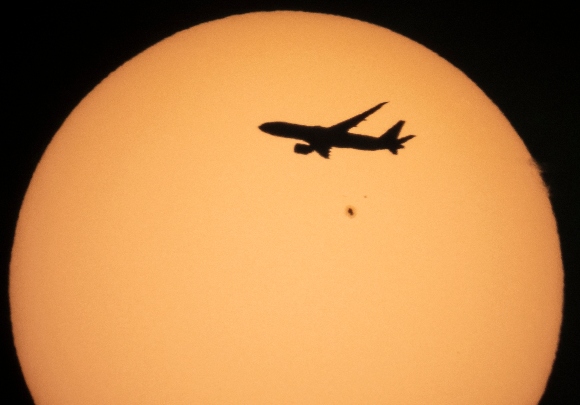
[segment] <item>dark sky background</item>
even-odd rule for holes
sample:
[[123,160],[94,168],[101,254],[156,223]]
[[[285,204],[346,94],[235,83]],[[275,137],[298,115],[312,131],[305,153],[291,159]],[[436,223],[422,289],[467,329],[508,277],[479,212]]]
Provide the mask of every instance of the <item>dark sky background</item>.
[[565,304],[560,346],[542,405],[580,404],[579,382],[580,378],[580,281],[578,277],[580,241],[580,130],[579,75],[575,59],[579,56],[577,26],[572,10],[550,2],[551,8],[529,5],[524,9],[507,9],[481,5],[443,6],[421,1],[385,2],[379,6],[366,2],[268,1],[234,2],[215,1],[200,5],[190,1],[179,2],[168,0],[131,8],[82,2],[72,7],[57,4],[37,6],[23,5],[16,11],[4,13],[13,28],[5,28],[4,57],[3,95],[8,105],[1,116],[8,121],[2,137],[2,207],[0,231],[1,277],[0,336],[1,366],[4,370],[0,403],[32,404],[20,371],[12,342],[8,300],[8,264],[18,210],[35,167],[51,138],[74,107],[106,76],[124,62],[169,35],[202,22],[250,11],[284,9],[322,12],[352,17],[386,27],[417,41],[442,56],[469,76],[500,108],[520,135],[543,171],[558,224],[565,270]]

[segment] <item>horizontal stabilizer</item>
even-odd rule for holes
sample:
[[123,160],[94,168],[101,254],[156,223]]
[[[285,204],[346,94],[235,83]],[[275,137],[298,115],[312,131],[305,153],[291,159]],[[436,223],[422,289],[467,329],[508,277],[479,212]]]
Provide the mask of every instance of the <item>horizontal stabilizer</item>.
[[402,138],[398,138],[405,121],[401,120],[388,130],[380,137],[380,141],[383,143],[383,147],[388,150],[392,153],[396,155],[399,149],[405,148],[402,144],[415,137],[415,135],[409,135]]

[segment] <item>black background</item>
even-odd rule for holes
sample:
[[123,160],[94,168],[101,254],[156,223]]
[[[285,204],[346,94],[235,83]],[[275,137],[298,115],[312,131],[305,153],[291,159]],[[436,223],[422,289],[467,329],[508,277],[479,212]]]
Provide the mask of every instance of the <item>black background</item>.
[[579,40],[573,11],[552,1],[549,8],[529,5],[522,9],[486,6],[446,6],[432,2],[388,2],[378,5],[362,1],[354,2],[336,1],[332,3],[287,1],[221,2],[204,3],[167,1],[128,7],[101,2],[94,4],[79,2],[75,7],[56,3],[34,7],[25,5],[4,14],[5,24],[3,64],[7,70],[3,77],[5,105],[2,117],[8,123],[1,138],[4,165],[0,240],[2,296],[0,318],[0,342],[1,366],[4,370],[0,402],[10,404],[32,404],[17,361],[11,335],[8,299],[8,264],[18,210],[34,169],[51,138],[74,107],[104,78],[124,62],[169,35],[202,22],[250,11],[284,9],[322,12],[352,17],[386,27],[418,42],[442,56],[465,73],[496,103],[513,125],[542,169],[558,223],[565,271],[565,295],[564,318],[559,349],[553,371],[541,404],[580,404],[579,390],[580,336],[579,332],[580,310],[578,269],[580,238],[579,194],[580,158],[579,126],[580,120],[579,84],[577,62]]

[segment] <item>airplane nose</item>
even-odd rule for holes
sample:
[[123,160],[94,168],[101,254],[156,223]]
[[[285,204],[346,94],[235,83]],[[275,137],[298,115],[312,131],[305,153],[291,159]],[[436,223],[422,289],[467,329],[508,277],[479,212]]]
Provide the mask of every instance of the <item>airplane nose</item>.
[[263,124],[261,124],[258,128],[262,131],[271,134],[272,132],[272,123],[265,123]]
[[271,135],[280,136],[280,135],[284,135],[287,130],[286,126],[289,124],[278,122],[267,122],[262,124],[258,127],[261,131],[262,131]]

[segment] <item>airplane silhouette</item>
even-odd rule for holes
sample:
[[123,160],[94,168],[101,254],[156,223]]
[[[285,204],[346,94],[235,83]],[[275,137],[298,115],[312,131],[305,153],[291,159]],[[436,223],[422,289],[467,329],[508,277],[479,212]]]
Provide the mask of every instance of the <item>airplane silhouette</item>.
[[387,149],[396,156],[398,149],[404,148],[403,144],[416,135],[409,135],[402,138],[398,138],[405,121],[401,120],[379,137],[355,134],[347,131],[356,126],[387,103],[383,102],[362,113],[330,127],[310,126],[281,122],[268,122],[259,126],[260,130],[271,135],[287,138],[298,139],[307,143],[297,143],[294,148],[294,153],[307,155],[315,150],[320,156],[329,159],[331,147],[358,149],[371,151]]

